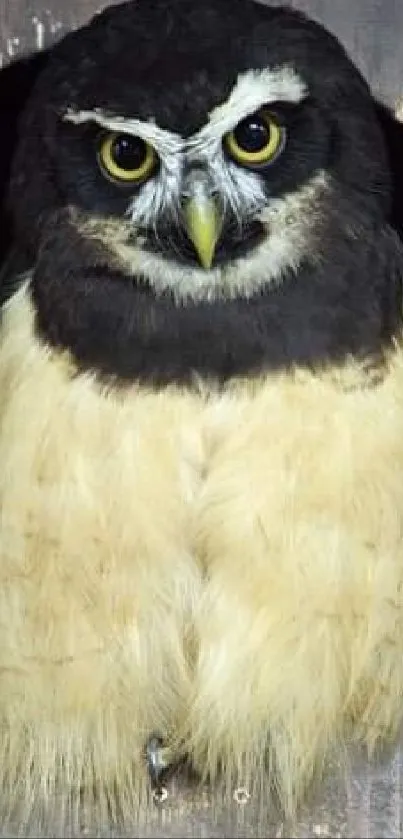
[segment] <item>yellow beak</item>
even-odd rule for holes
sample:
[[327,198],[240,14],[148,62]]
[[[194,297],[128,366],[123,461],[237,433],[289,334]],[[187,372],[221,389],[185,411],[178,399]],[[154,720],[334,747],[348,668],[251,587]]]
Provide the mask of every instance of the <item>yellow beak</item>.
[[203,195],[189,197],[183,207],[186,232],[195,249],[202,267],[208,270],[212,265],[216,248],[222,228],[222,224],[216,202],[214,198],[201,194]]

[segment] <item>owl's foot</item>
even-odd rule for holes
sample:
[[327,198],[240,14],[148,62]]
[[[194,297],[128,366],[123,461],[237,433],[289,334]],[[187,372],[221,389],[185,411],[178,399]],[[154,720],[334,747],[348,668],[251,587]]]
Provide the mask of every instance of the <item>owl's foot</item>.
[[164,782],[175,764],[175,760],[173,751],[165,742],[163,737],[158,734],[153,734],[147,742],[145,747],[147,768],[155,802],[159,803],[163,802],[167,796],[167,791]]

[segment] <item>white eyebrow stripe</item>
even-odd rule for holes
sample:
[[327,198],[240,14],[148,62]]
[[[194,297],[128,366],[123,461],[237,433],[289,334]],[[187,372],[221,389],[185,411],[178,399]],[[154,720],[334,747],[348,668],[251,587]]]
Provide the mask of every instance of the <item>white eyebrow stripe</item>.
[[191,158],[204,153],[222,142],[223,136],[233,129],[242,119],[258,110],[265,104],[281,101],[297,104],[307,97],[308,91],[304,82],[291,66],[259,70],[250,70],[240,75],[228,99],[211,112],[207,124],[195,134],[187,139],[178,134],[159,127],[154,122],[108,114],[99,109],[87,110],[77,110],[69,109],[62,119],[78,124],[94,121],[102,127],[112,131],[123,132],[137,136],[153,145],[160,157],[168,162],[170,156],[187,152]]
[[195,153],[202,149],[221,142],[223,137],[247,116],[252,114],[264,105],[279,101],[295,104],[302,102],[308,95],[308,90],[306,84],[291,66],[285,66],[270,69],[256,70],[250,70],[240,75],[228,99],[210,113],[208,123],[196,134],[189,141],[189,149]]
[[159,127],[153,122],[107,114],[99,109],[89,110],[77,110],[70,109],[64,114],[63,119],[78,125],[93,121],[102,127],[111,131],[122,132],[136,136],[152,144],[161,157],[178,154],[183,150],[184,144],[183,138],[179,135]]

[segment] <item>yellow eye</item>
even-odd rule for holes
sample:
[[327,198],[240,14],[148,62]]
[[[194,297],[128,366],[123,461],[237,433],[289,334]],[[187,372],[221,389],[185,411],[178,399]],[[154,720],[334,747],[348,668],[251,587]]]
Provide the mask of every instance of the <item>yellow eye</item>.
[[116,182],[131,184],[146,180],[154,172],[158,161],[156,153],[152,146],[138,137],[123,133],[111,132],[102,138],[98,152],[98,160],[103,171],[108,177]]
[[228,154],[239,164],[250,168],[263,166],[274,161],[284,148],[285,130],[274,115],[266,111],[261,111],[243,119],[233,131],[226,135],[224,142]]

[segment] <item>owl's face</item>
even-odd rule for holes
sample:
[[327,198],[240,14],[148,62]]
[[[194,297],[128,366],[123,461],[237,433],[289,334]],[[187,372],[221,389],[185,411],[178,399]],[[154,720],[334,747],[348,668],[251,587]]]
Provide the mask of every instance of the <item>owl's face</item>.
[[247,296],[280,279],[320,251],[320,239],[340,228],[362,225],[362,207],[372,219],[384,214],[388,196],[388,178],[381,135],[367,87],[337,42],[324,29],[289,10],[270,8],[245,0],[208,0],[198,5],[186,0],[141,0],[111,9],[82,30],[69,36],[58,48],[38,84],[24,123],[26,139],[15,161],[12,194],[20,226],[39,234],[55,209],[68,206],[85,235],[101,238],[128,274],[143,279],[160,292],[168,289],[179,297]]

